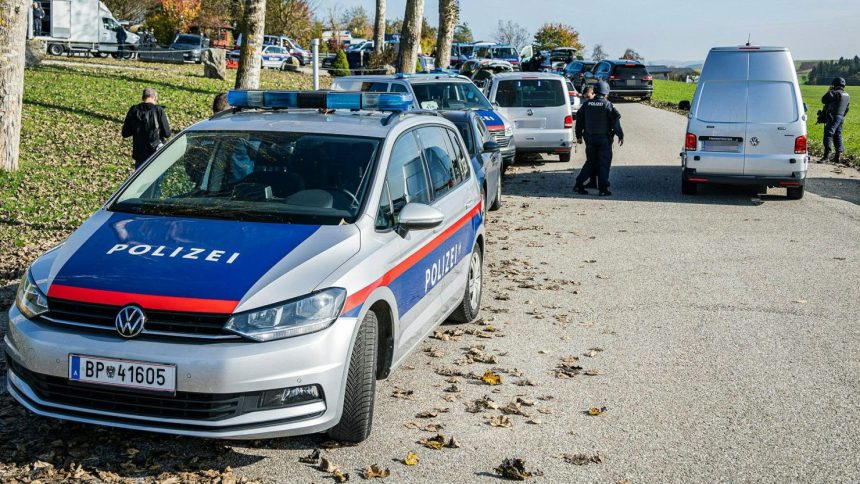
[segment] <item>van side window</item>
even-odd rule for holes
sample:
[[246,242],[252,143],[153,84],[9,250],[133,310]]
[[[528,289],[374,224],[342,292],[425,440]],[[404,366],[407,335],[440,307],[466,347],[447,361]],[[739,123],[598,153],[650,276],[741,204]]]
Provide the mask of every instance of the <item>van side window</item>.
[[400,137],[395,143],[391,155],[386,180],[391,206],[391,217],[388,223],[392,226],[396,224],[398,214],[406,204],[412,202],[428,204],[430,200],[427,178],[418,143],[412,131]]
[[454,164],[445,131],[442,127],[424,127],[417,130],[418,135],[429,170],[434,198],[440,198],[456,185],[454,174]]

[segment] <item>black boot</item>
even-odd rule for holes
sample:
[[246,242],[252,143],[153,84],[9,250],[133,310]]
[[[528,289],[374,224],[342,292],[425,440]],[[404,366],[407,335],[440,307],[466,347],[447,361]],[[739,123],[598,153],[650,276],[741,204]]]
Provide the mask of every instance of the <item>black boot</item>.
[[835,164],[840,164],[841,162],[841,152],[836,152],[833,158],[832,162]]
[[830,155],[830,151],[826,149],[821,159],[820,159],[815,162],[820,164],[822,163],[826,163],[829,159]]
[[584,195],[588,195],[588,191],[581,185],[575,185],[572,190],[576,193]]
[[603,189],[599,191],[599,196],[610,196],[613,194],[607,189]]
[[596,179],[592,179],[583,187],[589,189],[594,189],[598,188]]

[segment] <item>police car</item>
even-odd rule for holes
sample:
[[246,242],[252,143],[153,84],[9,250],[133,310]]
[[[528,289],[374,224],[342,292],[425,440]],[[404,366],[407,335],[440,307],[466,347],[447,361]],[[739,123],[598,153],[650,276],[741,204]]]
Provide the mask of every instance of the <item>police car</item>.
[[351,90],[371,92],[396,92],[412,94],[414,100],[413,105],[414,109],[439,110],[476,110],[483,118],[494,139],[500,146],[502,157],[506,166],[513,164],[516,153],[513,123],[507,120],[468,77],[439,71],[409,75],[400,74],[394,75],[372,75],[339,77],[332,80],[332,90]]
[[384,379],[442,320],[467,321],[476,317],[480,307],[485,239],[481,196],[463,140],[452,123],[434,113],[410,113],[411,95],[343,92],[231,91],[227,100],[234,108],[184,130],[163,147],[66,241],[37,259],[22,278],[5,338],[9,392],[20,404],[40,415],[100,425],[195,436],[238,439],[273,437],[327,431],[335,439],[357,442],[367,438],[371,427],[376,379]]

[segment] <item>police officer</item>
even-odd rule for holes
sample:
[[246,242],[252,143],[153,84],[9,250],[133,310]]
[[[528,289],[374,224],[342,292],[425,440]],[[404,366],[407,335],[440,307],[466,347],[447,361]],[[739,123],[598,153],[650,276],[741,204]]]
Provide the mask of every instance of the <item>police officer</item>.
[[589,194],[583,185],[596,171],[598,176],[598,187],[600,196],[609,196],[609,174],[612,157],[612,144],[615,135],[619,137],[619,145],[623,145],[624,136],[620,121],[620,114],[610,101],[606,99],[610,91],[609,85],[603,81],[599,81],[595,87],[595,97],[584,104],[577,113],[575,131],[577,142],[581,144],[585,137],[586,147],[586,162],[576,179],[574,191],[580,194]]
[[34,2],[32,7],[33,9],[33,36],[39,36],[43,35],[42,28],[43,20],[45,16],[45,13],[39,2]]
[[825,151],[822,159],[817,162],[822,163],[827,162],[830,156],[833,146],[835,147],[834,162],[839,164],[841,155],[844,150],[842,135],[843,121],[849,110],[850,98],[849,94],[844,90],[846,82],[842,77],[833,79],[831,86],[827,93],[821,98],[824,105],[825,122],[824,135],[824,141]]

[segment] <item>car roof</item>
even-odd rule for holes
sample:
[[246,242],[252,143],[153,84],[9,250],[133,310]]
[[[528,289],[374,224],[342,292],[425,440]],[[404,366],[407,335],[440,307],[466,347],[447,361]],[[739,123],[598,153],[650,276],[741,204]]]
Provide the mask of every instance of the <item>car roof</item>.
[[260,110],[243,111],[223,113],[195,124],[188,129],[192,131],[265,131],[305,132],[327,134],[338,134],[349,133],[350,135],[381,138],[385,137],[396,123],[382,124],[390,113],[374,112],[357,112],[341,111],[330,114],[322,114],[317,110],[275,111]]
[[471,110],[439,110],[438,112],[445,118],[453,122],[460,121],[468,120],[474,116],[476,116],[475,112]]
[[559,80],[559,81],[567,79],[559,74],[538,72],[505,72],[497,74],[494,78],[500,80],[525,79]]
[[790,50],[786,47],[772,46],[763,46],[741,45],[742,46],[737,46],[715,47],[710,50],[713,51],[765,51],[769,52],[782,51],[786,51]]
[[344,80],[377,81],[403,81],[411,83],[418,83],[435,82],[441,80],[455,82],[472,82],[465,76],[443,73],[420,73],[418,74],[404,76],[392,75],[373,75],[349,76]]
[[645,66],[644,65],[641,61],[636,60],[618,59],[606,59],[603,61],[608,62],[616,65],[623,64],[633,64]]

